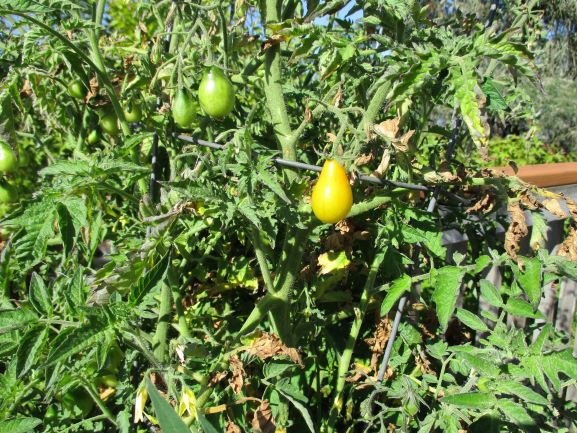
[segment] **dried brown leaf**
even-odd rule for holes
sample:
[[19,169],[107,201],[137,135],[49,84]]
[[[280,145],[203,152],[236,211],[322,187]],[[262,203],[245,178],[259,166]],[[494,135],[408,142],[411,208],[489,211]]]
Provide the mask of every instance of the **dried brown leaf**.
[[379,322],[372,337],[365,339],[365,342],[369,345],[371,349],[372,355],[370,366],[372,371],[378,371],[378,366],[379,360],[384,351],[387,342],[390,336],[391,330],[391,322],[388,317],[384,317]]
[[26,98],[31,96],[33,92],[29,80],[24,80],[23,86],[22,87],[20,91],[20,97],[22,98]]
[[577,202],[576,202],[570,198],[566,197],[565,200],[566,203],[572,218],[577,221]]
[[86,96],[86,100],[87,102],[97,96],[99,88],[99,84],[96,75],[95,75],[90,79],[89,84],[89,90]]
[[374,131],[380,136],[391,141],[396,139],[399,129],[400,119],[396,118],[387,120],[373,126]]
[[337,138],[337,137],[334,133],[328,132],[326,134],[327,139],[332,143],[336,142]]
[[358,157],[355,161],[355,165],[359,167],[363,165],[365,165],[369,163],[374,159],[374,155],[371,153],[369,154],[363,154]]
[[482,211],[484,213],[488,213],[492,211],[495,205],[494,198],[490,194],[486,193],[485,195],[472,206],[465,211],[468,213],[470,213]]
[[577,261],[577,231],[575,227],[571,227],[570,232],[568,236],[561,245],[558,254],[560,256],[566,257],[572,261]]
[[333,106],[337,108],[339,108],[341,105],[343,98],[343,93],[341,88],[339,86],[339,88],[333,99]]
[[415,131],[411,130],[404,134],[400,139],[396,139],[392,140],[392,144],[396,151],[398,152],[405,153],[409,151],[409,144],[410,138],[414,135]]
[[391,155],[389,149],[385,149],[378,167],[377,168],[373,173],[374,176],[380,178],[384,176],[388,169],[390,164]]
[[230,385],[235,394],[239,395],[244,385],[244,378],[246,375],[243,364],[237,355],[233,355],[230,359],[230,367],[232,371],[232,376],[229,380]]
[[208,383],[208,387],[213,387],[225,378],[228,374],[228,372],[224,371],[221,371],[213,373]]
[[272,411],[268,400],[263,400],[258,408],[255,412],[253,417],[252,424],[253,432],[258,433],[275,433],[276,429],[276,424],[272,414]]
[[302,368],[304,368],[301,357],[296,349],[285,346],[278,336],[264,332],[258,339],[253,342],[251,346],[246,349],[246,352],[258,357],[263,360],[271,357],[280,355],[289,357],[293,362],[297,364]]
[[233,421],[229,420],[228,420],[225,433],[242,433],[242,432],[239,426],[234,423]]
[[512,259],[517,260],[517,253],[520,248],[519,243],[524,237],[528,235],[528,228],[526,224],[525,216],[523,211],[518,203],[510,203],[508,206],[508,211],[511,218],[511,222],[505,236],[505,248],[507,252]]
[[542,203],[543,207],[556,216],[563,219],[567,217],[566,213],[562,208],[560,203],[559,200],[553,199],[545,199]]

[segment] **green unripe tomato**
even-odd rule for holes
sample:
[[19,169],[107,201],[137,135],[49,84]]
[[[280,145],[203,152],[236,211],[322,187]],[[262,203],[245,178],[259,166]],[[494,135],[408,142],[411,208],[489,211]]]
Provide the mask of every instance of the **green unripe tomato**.
[[100,118],[99,124],[102,130],[106,133],[113,136],[117,134],[119,130],[117,117],[113,110],[109,109],[103,112]]
[[175,123],[180,127],[184,129],[189,128],[196,118],[196,104],[192,95],[187,89],[179,89],[174,97],[172,105],[172,113]]
[[222,118],[226,116],[233,110],[235,102],[235,98],[233,85],[223,71],[219,67],[211,66],[204,74],[199,86],[198,93],[199,101],[202,108],[209,116],[216,118]]
[[56,419],[57,417],[57,410],[55,405],[50,405],[47,409],[45,413],[44,418],[47,421],[51,421]]
[[403,405],[403,410],[408,416],[413,417],[418,413],[418,405],[410,401]]
[[17,166],[17,161],[16,157],[14,153],[8,144],[0,140],[0,172],[11,172],[15,170]]
[[99,138],[100,138],[98,130],[94,129],[89,134],[87,138],[87,142],[90,144],[94,144],[98,142]]
[[73,97],[77,99],[84,99],[86,95],[87,91],[86,87],[82,81],[77,79],[69,83],[67,89],[69,94]]
[[79,387],[69,391],[62,397],[62,406],[69,411],[74,413],[79,412],[82,418],[86,417],[92,411],[94,407],[94,402],[89,393],[83,388]]
[[116,388],[118,385],[118,377],[114,374],[103,374],[97,377],[97,384],[101,384],[106,386],[107,387],[112,388]]
[[142,111],[139,104],[135,101],[131,101],[125,106],[123,111],[125,117],[128,122],[132,123],[140,121],[142,118]]
[[10,204],[16,201],[18,197],[17,190],[11,185],[5,182],[0,182],[0,205]]
[[107,355],[104,368],[109,371],[113,372],[117,372],[120,365],[124,356],[124,354],[117,344],[113,343],[110,348]]

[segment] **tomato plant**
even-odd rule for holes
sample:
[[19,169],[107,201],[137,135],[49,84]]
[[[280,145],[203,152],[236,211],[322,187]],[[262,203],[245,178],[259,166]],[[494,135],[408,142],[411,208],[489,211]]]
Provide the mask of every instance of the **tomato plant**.
[[[483,160],[560,161],[559,155],[542,149],[543,111],[534,96],[552,85],[550,76],[541,88],[536,68],[564,55],[555,27],[573,35],[567,21],[545,26],[565,2],[463,0],[459,1],[376,0],[356,1],[203,1],[45,0],[0,2],[0,141],[13,145],[19,164],[6,146],[0,164],[0,256],[0,431],[69,432],[227,431],[356,433],[577,431],[577,405],[569,397],[577,376],[571,301],[566,314],[543,312],[577,277],[577,199],[522,182],[514,176],[492,177]],[[483,26],[492,4],[495,21]],[[572,76],[563,78],[565,90],[574,87]],[[545,209],[565,220],[551,223]],[[568,90],[564,110],[572,111]],[[559,243],[557,254],[547,248]]]
[[221,69],[215,66],[211,66],[205,70],[201,81],[199,85],[198,92],[199,101],[202,108],[209,116],[216,118],[222,118],[228,115],[233,110],[235,102],[235,95],[233,86],[229,79]]
[[17,166],[17,161],[16,157],[14,153],[8,144],[0,140],[0,172],[11,172],[15,170]]
[[353,201],[352,191],[346,171],[337,161],[331,160],[326,160],[318,179],[313,189],[311,199],[312,209],[317,218],[325,223],[335,223],[345,218],[350,211]]
[[184,129],[189,128],[196,119],[196,103],[191,93],[187,89],[181,88],[176,93],[172,102],[172,115],[174,120],[177,125]]

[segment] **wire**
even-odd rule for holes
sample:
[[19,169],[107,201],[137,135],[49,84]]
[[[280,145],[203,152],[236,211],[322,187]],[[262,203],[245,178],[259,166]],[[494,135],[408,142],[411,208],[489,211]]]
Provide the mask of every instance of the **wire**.
[[[360,175],[357,180],[367,183],[389,187],[403,188],[417,191],[428,192],[432,192],[438,189],[440,193],[463,204],[470,204],[467,200],[451,192],[443,190],[439,187],[433,188],[423,185],[395,181],[364,175]],[[322,167],[305,163],[275,157],[271,160],[279,166],[295,169],[318,172],[322,172]],[[215,143],[200,139],[196,137],[183,134],[177,134],[175,138],[194,144],[218,150],[222,150],[227,147],[221,144]]]

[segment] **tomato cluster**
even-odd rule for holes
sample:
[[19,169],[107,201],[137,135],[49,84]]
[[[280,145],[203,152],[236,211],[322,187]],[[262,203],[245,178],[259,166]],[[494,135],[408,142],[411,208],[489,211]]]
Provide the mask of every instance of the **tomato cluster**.
[[[215,66],[211,66],[205,70],[198,88],[198,101],[203,111],[210,117],[220,119],[231,113],[234,107],[235,101],[234,87],[222,69]],[[172,113],[175,123],[181,128],[185,129],[189,128],[196,119],[198,108],[192,94],[188,89],[181,88],[175,93],[172,104]]]

